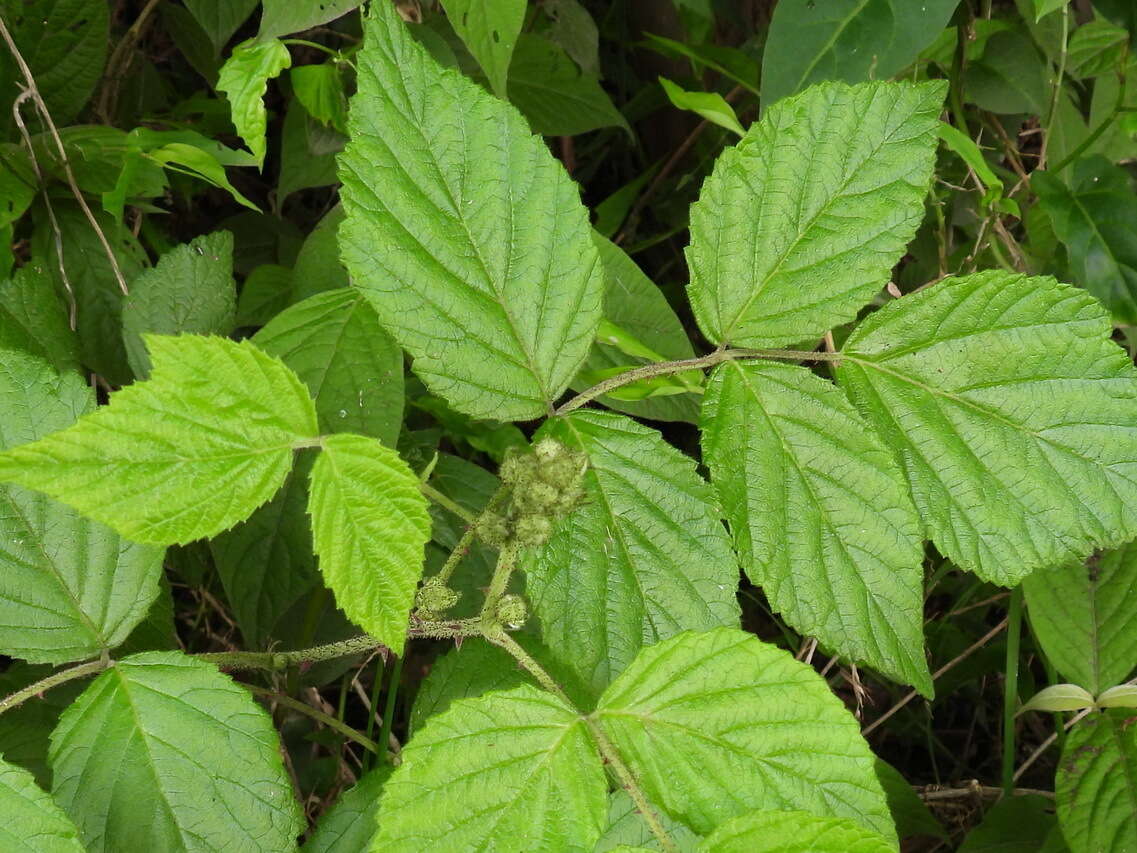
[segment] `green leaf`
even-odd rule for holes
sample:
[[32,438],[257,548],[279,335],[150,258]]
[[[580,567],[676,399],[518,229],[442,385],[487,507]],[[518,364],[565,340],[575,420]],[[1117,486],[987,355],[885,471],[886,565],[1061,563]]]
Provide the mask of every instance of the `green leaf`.
[[911,785],[894,767],[878,757],[875,762],[876,775],[884,791],[890,812],[896,825],[897,833],[901,840],[916,836],[926,836],[946,840],[948,836],[943,827]]
[[891,270],[921,222],[934,159],[938,118],[945,90],[941,83],[909,84],[870,83],[854,87],[826,83],[768,109],[761,121],[752,125],[742,141],[722,154],[691,210],[691,243],[686,252],[691,274],[689,294],[700,327],[713,343],[760,347],[801,342],[853,318],[859,308],[887,283]]
[[989,111],[1001,114],[1035,113],[1041,115],[1046,114],[1050,95],[1050,87],[1047,67],[1031,39],[1023,32],[1016,30],[1000,30],[991,35],[985,44],[982,56],[968,65],[964,78],[964,83],[967,100]]
[[794,629],[818,639],[822,645],[932,695],[933,688],[923,649],[923,546],[919,519],[909,497],[904,475],[888,450],[835,386],[800,366],[759,362],[724,364],[714,371],[708,385],[702,420],[704,454],[746,572]]
[[442,5],[455,32],[465,44],[484,72],[494,92],[501,98],[506,98],[506,85],[513,53],[524,21],[526,6],[525,0],[442,0]]
[[[43,496],[15,486],[0,486],[0,646],[6,654],[35,662],[61,663],[93,657],[122,643],[143,618],[157,594],[164,549],[124,542],[112,531]],[[69,427],[78,417],[94,409],[93,394],[76,372],[57,374],[48,364],[30,356],[0,349],[0,450],[36,440],[55,430]]]
[[1097,697],[1096,703],[1098,708],[1137,708],[1137,685],[1127,683],[1108,688]]
[[819,816],[846,817],[895,843],[895,832],[881,786],[874,771],[874,757],[861,736],[857,722],[813,669],[794,660],[788,653],[737,629],[720,628],[704,633],[684,633],[642,650],[628,669],[605,691],[594,714],[652,801],[697,832],[706,834],[725,821],[758,808],[808,811]]
[[381,763],[361,778],[354,786],[342,793],[334,805],[321,816],[312,835],[303,846],[304,853],[356,853],[366,850],[376,831],[376,817],[381,792],[393,769],[391,764]]
[[1126,30],[1107,21],[1098,19],[1089,21],[1077,27],[1070,39],[1068,47],[1067,72],[1077,79],[1086,79],[1098,76],[1119,68],[1126,53],[1130,35]]
[[765,110],[781,99],[800,92],[810,84],[825,80],[839,80],[854,83],[872,78],[883,79],[895,75],[915,60],[923,49],[931,43],[947,23],[959,0],[929,0],[917,4],[906,0],[883,0],[869,3],[864,0],[780,0],[774,12],[767,37],[762,70],[762,99]]
[[381,326],[373,308],[356,289],[340,289],[318,294],[291,307],[279,314],[254,336],[253,343],[268,353],[279,358],[300,377],[313,395],[322,432],[353,432],[377,438],[389,447],[396,445],[401,425],[404,397],[402,352]]
[[287,110],[280,138],[280,168],[275,203],[278,212],[285,199],[293,193],[308,188],[330,186],[337,182],[335,154],[342,150],[345,137],[334,130],[327,128],[312,118],[297,100],[293,100]]
[[51,761],[54,772],[53,796],[77,824],[87,851],[166,850],[291,850],[305,823],[281,759],[279,741],[268,714],[256,704],[248,692],[211,666],[175,652],[151,652],[124,658],[96,679],[62,717],[52,737]]
[[1137,849],[1137,728],[1130,710],[1123,709],[1091,715],[1073,728],[1067,736],[1055,780],[1058,820],[1067,843],[1073,851]]
[[309,507],[315,548],[322,574],[346,616],[395,652],[401,653],[415,590],[422,573],[424,544],[430,539],[430,517],[415,474],[395,452],[375,440],[356,435],[340,434],[325,437],[311,475]]
[[352,138],[340,161],[346,219],[340,231],[341,253],[354,281],[373,302],[383,323],[415,358],[415,370],[433,391],[466,415],[504,420],[522,420],[542,416],[570,381],[586,355],[600,318],[603,275],[577,188],[540,139],[532,137],[519,114],[455,71],[440,68],[409,35],[388,4],[376,4],[357,60],[359,85],[349,118]]
[[714,71],[744,88],[755,95],[760,93],[757,85],[759,74],[759,68],[750,55],[738,49],[709,44],[691,45],[646,32],[644,46],[665,56],[688,59],[696,65]]
[[1137,432],[1133,406],[1137,395],[1137,374],[1125,353],[1108,338],[1112,329],[1103,308],[1086,293],[1050,279],[993,271],[945,281],[888,304],[864,321],[846,341],[838,371],[839,381],[900,460],[927,534],[941,552],[959,566],[998,584],[1015,585],[1034,570],[1084,558],[1093,548],[1119,544],[1137,534]]
[[304,31],[336,19],[346,14],[359,6],[363,0],[264,0],[260,29],[257,38],[263,40]]
[[743,137],[745,133],[731,105],[718,92],[699,92],[687,91],[670,80],[661,76],[659,81],[670,101],[677,108],[694,112],[710,122],[733,132]]
[[583,481],[587,501],[559,525],[552,538],[525,560],[526,590],[542,628],[542,637],[556,659],[598,692],[630,664],[641,647],[689,629],[700,630],[738,623],[738,565],[714,506],[711,490],[695,471],[693,460],[666,444],[658,433],[622,416],[601,411],[579,410],[566,417],[550,420],[539,433],[587,454],[590,466]]
[[[660,850],[659,842],[653,834],[630,796],[622,789],[617,789],[610,795],[606,830],[593,849],[593,853],[617,853],[621,850]],[[664,813],[657,813],[660,822],[681,853],[692,853],[697,849],[700,838],[683,824],[671,819]]]
[[1075,162],[1073,169],[1072,186],[1068,187],[1055,176],[1043,172],[1032,177],[1032,185],[1038,193],[1042,207],[1049,215],[1056,234],[1066,247],[1070,273],[1076,283],[1087,289],[1110,309],[1119,324],[1137,325],[1137,237],[1126,223],[1137,219],[1137,197],[1131,188],[1128,172],[1098,156]]
[[412,736],[437,715],[445,712],[457,700],[478,697],[488,693],[508,690],[531,681],[526,672],[520,669],[510,655],[482,638],[471,638],[441,656],[431,666],[430,672],[422,682],[415,697],[410,722]]
[[380,805],[380,828],[371,848],[374,853],[417,853],[431,849],[492,849],[502,851],[590,851],[603,830],[607,806],[607,784],[599,757],[579,713],[548,693],[527,684],[505,692],[493,693],[478,699],[461,699],[419,731],[401,753],[402,761],[387,783]]
[[560,46],[542,37],[526,33],[518,38],[509,73],[508,89],[510,101],[525,115],[533,132],[547,135],[570,136],[609,126],[622,127],[630,133],[628,124],[601,86],[597,75],[583,72]]
[[237,30],[247,19],[258,4],[257,0],[185,0],[185,4],[195,19],[209,38],[216,54],[220,54],[222,49]]
[[336,129],[342,133],[346,133],[347,109],[347,99],[342,78],[338,66],[329,62],[316,65],[306,65],[292,68],[290,74],[295,96],[313,118]]
[[247,40],[237,46],[221,68],[216,89],[227,96],[231,106],[232,121],[242,139],[256,158],[258,165],[263,165],[266,149],[265,135],[267,124],[267,115],[263,101],[268,81],[290,66],[291,58],[286,46],[278,40],[272,39],[265,41]]
[[294,299],[300,300],[324,291],[347,287],[351,282],[340,258],[337,232],[344,219],[343,207],[338,204],[325,214],[305,239],[296,258],[294,269]]
[[6,227],[17,221],[28,209],[35,197],[38,181],[32,165],[30,156],[25,149],[11,144],[0,145],[0,227]]
[[42,263],[33,262],[18,269],[11,280],[0,282],[0,349],[16,349],[44,359],[61,373],[79,367],[78,340],[70,327],[67,311],[55,290],[51,276]]
[[597,26],[588,10],[577,0],[550,0],[541,7],[552,20],[547,34],[553,41],[561,46],[584,72],[590,74],[600,74],[599,51],[599,34]]
[[238,297],[235,320],[236,326],[263,326],[292,302],[294,278],[292,269],[275,264],[262,264],[254,269],[245,279]]
[[1047,15],[1066,6],[1069,0],[1032,0],[1035,13],[1035,21],[1037,22]]
[[29,772],[0,759],[0,812],[5,816],[0,828],[0,847],[8,853],[85,853],[85,848],[79,840],[79,832],[75,825],[46,792],[39,788]]
[[138,378],[145,378],[150,372],[150,360],[143,342],[143,334],[227,334],[232,330],[235,319],[236,286],[232,274],[233,236],[227,231],[218,231],[194,239],[165,253],[154,267],[146,270],[135,279],[123,305],[123,332],[128,361]]
[[1074,684],[1057,684],[1046,687],[1037,693],[1020,708],[1018,714],[1030,711],[1060,712],[1065,711],[1077,711],[1094,707],[1094,696],[1082,687]]
[[[190,144],[179,142],[171,142],[146,153],[148,159],[172,171],[198,178],[229,193],[235,201],[247,208],[259,212],[259,207],[239,192],[229,180],[223,165],[212,152]],[[263,159],[263,151],[253,155]],[[253,146],[254,153],[258,150]],[[259,165],[260,159],[255,164]]]
[[1023,583],[1033,633],[1052,665],[1065,677],[1077,683],[1095,695],[1126,680],[1137,666],[1137,626],[1131,617],[1137,607],[1137,544],[1130,543],[1118,549],[1094,555],[1086,564],[1033,573]]
[[1056,827],[1056,820],[1053,813],[1054,803],[1049,798],[1037,795],[1007,797],[994,804],[984,816],[981,824],[970,831],[959,849],[959,853],[1043,853],[1046,840]]
[[319,433],[314,405],[297,377],[284,365],[247,342],[237,343],[212,336],[146,337],[153,365],[152,378],[113,394],[110,404],[83,417],[74,426],[0,454],[0,480],[46,492],[136,541],[163,544],[183,543],[217,534],[241,520],[276,493],[291,467],[294,447],[306,445]]
[[851,820],[841,818],[821,817],[801,811],[762,810],[748,813],[725,822],[703,841],[697,850],[709,853],[889,853],[896,850],[895,844]]

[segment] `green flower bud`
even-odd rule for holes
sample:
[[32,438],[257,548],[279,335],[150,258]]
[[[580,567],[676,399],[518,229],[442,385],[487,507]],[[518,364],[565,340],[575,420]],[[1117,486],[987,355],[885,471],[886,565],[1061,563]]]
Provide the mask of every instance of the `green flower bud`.
[[425,580],[416,593],[415,603],[417,608],[424,619],[434,619],[436,614],[445,612],[456,604],[460,597],[458,593],[448,587],[440,577],[432,577]]
[[513,496],[514,506],[523,514],[545,514],[555,505],[559,498],[559,491],[547,483],[537,480],[518,487]]
[[552,522],[547,517],[539,515],[523,515],[516,520],[514,532],[518,543],[529,548],[539,546],[548,540],[553,530]]
[[506,519],[495,513],[485,513],[478,520],[475,527],[476,535],[483,541],[491,546],[500,547],[510,538],[510,531]]
[[513,486],[529,481],[535,475],[537,464],[535,457],[529,451],[515,451],[509,453],[503,461],[499,470],[499,477],[504,483]]
[[509,594],[502,597],[497,604],[495,610],[495,615],[499,623],[510,629],[518,629],[524,625],[528,617],[527,607],[523,599],[517,595]]

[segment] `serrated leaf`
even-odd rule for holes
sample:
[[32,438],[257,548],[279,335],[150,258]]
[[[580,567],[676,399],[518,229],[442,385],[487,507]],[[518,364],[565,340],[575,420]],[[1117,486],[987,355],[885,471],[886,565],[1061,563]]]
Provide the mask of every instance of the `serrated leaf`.
[[[622,789],[617,789],[609,797],[607,827],[593,849],[593,853],[617,853],[622,850],[645,850],[656,851],[662,849],[631,797]],[[680,853],[694,853],[701,838],[683,824],[673,820],[664,813],[657,813],[657,818],[675,844]]]
[[267,114],[263,101],[268,82],[290,66],[291,58],[287,47],[280,41],[273,39],[261,41],[249,39],[236,46],[221,68],[216,88],[225,94],[230,104],[233,124],[242,139],[256,158],[258,165],[263,165],[266,149]]
[[79,368],[78,342],[75,333],[69,326],[67,310],[55,291],[53,280],[43,264],[34,262],[18,269],[11,280],[0,282],[0,348],[19,350],[44,359],[59,372]]
[[895,843],[895,832],[883,792],[874,770],[874,757],[862,737],[857,723],[814,670],[794,660],[788,653],[737,629],[720,628],[704,633],[687,632],[644,649],[618,679],[604,692],[594,714],[652,801],[702,835],[725,821],[758,808],[808,811],[819,816],[846,817]]
[[514,659],[504,651],[481,638],[471,638],[436,659],[416,693],[410,721],[412,736],[435,716],[445,712],[457,700],[481,696],[491,692],[511,689],[523,683],[532,683],[526,672],[515,665]]
[[1125,353],[1109,340],[1111,326],[1102,306],[1082,291],[1049,279],[993,271],[945,281],[890,303],[864,321],[846,341],[838,371],[839,381],[900,460],[927,533],[942,553],[958,565],[996,583],[1013,586],[1036,569],[1083,558],[1095,547],[1118,544],[1137,534],[1137,415],[1137,374]]
[[455,32],[465,44],[486,75],[494,92],[502,98],[506,98],[506,86],[512,55],[525,18],[526,0],[442,0],[442,5]]
[[430,536],[430,521],[425,499],[420,492],[418,478],[397,453],[375,440],[356,435],[340,434],[325,437],[310,478],[309,512],[312,518],[313,538],[321,572],[347,617],[396,653],[401,653],[415,590],[422,573],[424,547]]
[[220,850],[278,851],[292,849],[305,823],[281,759],[279,741],[268,714],[256,704],[250,694],[211,666],[175,652],[151,652],[127,657],[99,676],[64,714],[52,736],[53,795],[78,826],[86,849],[92,853],[134,850]]
[[[93,657],[120,644],[143,618],[157,594],[162,567],[163,549],[122,541],[113,531],[38,493],[13,486],[0,486],[0,647],[5,654],[35,662],[61,663]],[[57,374],[48,364],[32,357],[0,349],[0,450],[35,440],[67,426],[94,408],[93,394],[77,373]]]
[[945,91],[941,82],[919,84],[867,83],[853,87],[828,82],[771,107],[738,144],[722,153],[691,211],[691,241],[686,253],[692,279],[688,291],[699,326],[713,343],[761,347],[801,342],[850,319],[884,285],[924,215],[924,200],[932,174],[938,117]]
[[1137,849],[1137,731],[1131,711],[1124,709],[1093,714],[1075,726],[1067,735],[1055,781],[1058,820],[1067,843],[1073,851]]
[[819,816],[800,811],[761,810],[752,812],[732,819],[722,824],[699,845],[700,853],[889,853],[896,850],[896,844],[848,819]]
[[801,366],[758,362],[724,364],[715,370],[708,384],[702,420],[704,454],[745,570],[794,629],[818,639],[825,646],[931,695],[933,688],[923,649],[923,548],[919,519],[908,495],[905,477],[890,453],[837,388]]
[[705,120],[731,131],[743,137],[745,133],[731,105],[718,92],[706,92],[688,91],[666,78],[660,76],[659,81],[673,106],[679,109],[695,112]]
[[389,763],[381,763],[365,775],[353,786],[341,794],[333,806],[321,816],[313,833],[303,847],[304,853],[357,853],[366,849],[376,831],[376,817],[381,792],[393,769]]
[[341,253],[354,282],[374,304],[383,323],[415,358],[414,368],[432,390],[466,415],[503,420],[531,419],[543,414],[569,382],[586,355],[600,318],[603,277],[578,189],[539,138],[531,137],[521,115],[454,70],[439,68],[386,4],[376,4],[357,60],[359,85],[350,113],[351,140],[340,159],[346,220],[340,231]]
[[1137,607],[1137,544],[1130,543],[1118,549],[1094,555],[1085,564],[1032,573],[1023,583],[1032,630],[1048,659],[1061,674],[1079,684],[1095,695],[1127,679],[1137,666],[1137,626],[1131,617]]
[[391,448],[395,445],[400,431],[404,399],[402,352],[381,326],[373,308],[356,289],[339,289],[315,295],[281,312],[254,336],[253,342],[267,353],[278,357],[299,376],[312,394],[322,430],[326,432],[353,432],[377,438]]
[[623,416],[605,412],[581,410],[548,422],[539,433],[586,453],[590,466],[584,477],[585,503],[561,523],[550,540],[524,560],[527,594],[541,623],[542,638],[556,659],[579,675],[597,693],[633,661],[641,647],[681,632],[738,624],[738,566],[713,503],[711,490],[695,471],[693,461],[663,441],[659,434]]
[[240,521],[275,494],[290,470],[295,446],[309,443],[319,433],[314,406],[300,380],[285,365],[246,342],[236,343],[217,337],[179,336],[146,338],[153,365],[152,378],[113,394],[110,404],[83,417],[73,426],[0,454],[0,480],[43,491],[136,541],[158,544],[183,543],[217,534]]
[[0,814],[4,814],[4,821],[0,825],[0,847],[8,853],[85,853],[85,847],[80,843],[78,829],[46,792],[39,788],[29,772],[0,759]]
[[154,267],[146,270],[135,279],[123,304],[123,334],[128,362],[138,378],[145,378],[150,372],[150,359],[143,342],[143,334],[227,334],[232,330],[235,319],[236,287],[232,274],[233,236],[227,231],[218,231],[194,239],[165,253]]
[[264,0],[260,29],[257,38],[268,39],[303,31],[339,18],[359,6],[363,0]]
[[1094,707],[1094,696],[1078,685],[1065,683],[1048,686],[1037,693],[1020,708],[1019,713],[1034,711],[1056,712],[1065,711],[1077,711]]
[[463,849],[480,847],[522,853],[541,851],[590,851],[603,829],[607,806],[607,784],[599,757],[579,713],[548,693],[527,684],[505,692],[493,693],[478,699],[460,700],[418,732],[401,753],[402,763],[389,778],[382,798],[380,828],[371,848],[374,853],[419,853],[427,849]]
[[1137,708],[1137,685],[1131,684],[1121,684],[1107,689],[1098,696],[1096,703],[1098,708]]

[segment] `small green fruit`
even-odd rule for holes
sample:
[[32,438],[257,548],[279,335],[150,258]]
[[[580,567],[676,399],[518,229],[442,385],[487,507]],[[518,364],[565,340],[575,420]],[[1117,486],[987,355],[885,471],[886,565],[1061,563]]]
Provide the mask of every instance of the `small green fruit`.
[[495,609],[495,615],[499,623],[510,629],[519,629],[527,622],[528,613],[527,607],[522,597],[512,594],[502,596]]

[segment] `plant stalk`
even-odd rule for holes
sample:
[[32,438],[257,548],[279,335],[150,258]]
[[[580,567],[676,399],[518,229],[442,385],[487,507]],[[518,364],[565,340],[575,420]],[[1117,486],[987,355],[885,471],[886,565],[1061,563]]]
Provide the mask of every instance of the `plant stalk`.
[[25,701],[64,683],[91,675],[113,666],[113,662],[103,656],[102,658],[55,673],[18,691],[0,700],[0,714],[13,709]]
[[1011,591],[1007,621],[1007,639],[1005,673],[1003,720],[1002,785],[1006,797],[1011,795],[1014,788],[1015,754],[1015,719],[1017,711],[1020,641],[1021,636],[1023,601],[1023,594],[1021,585]]

